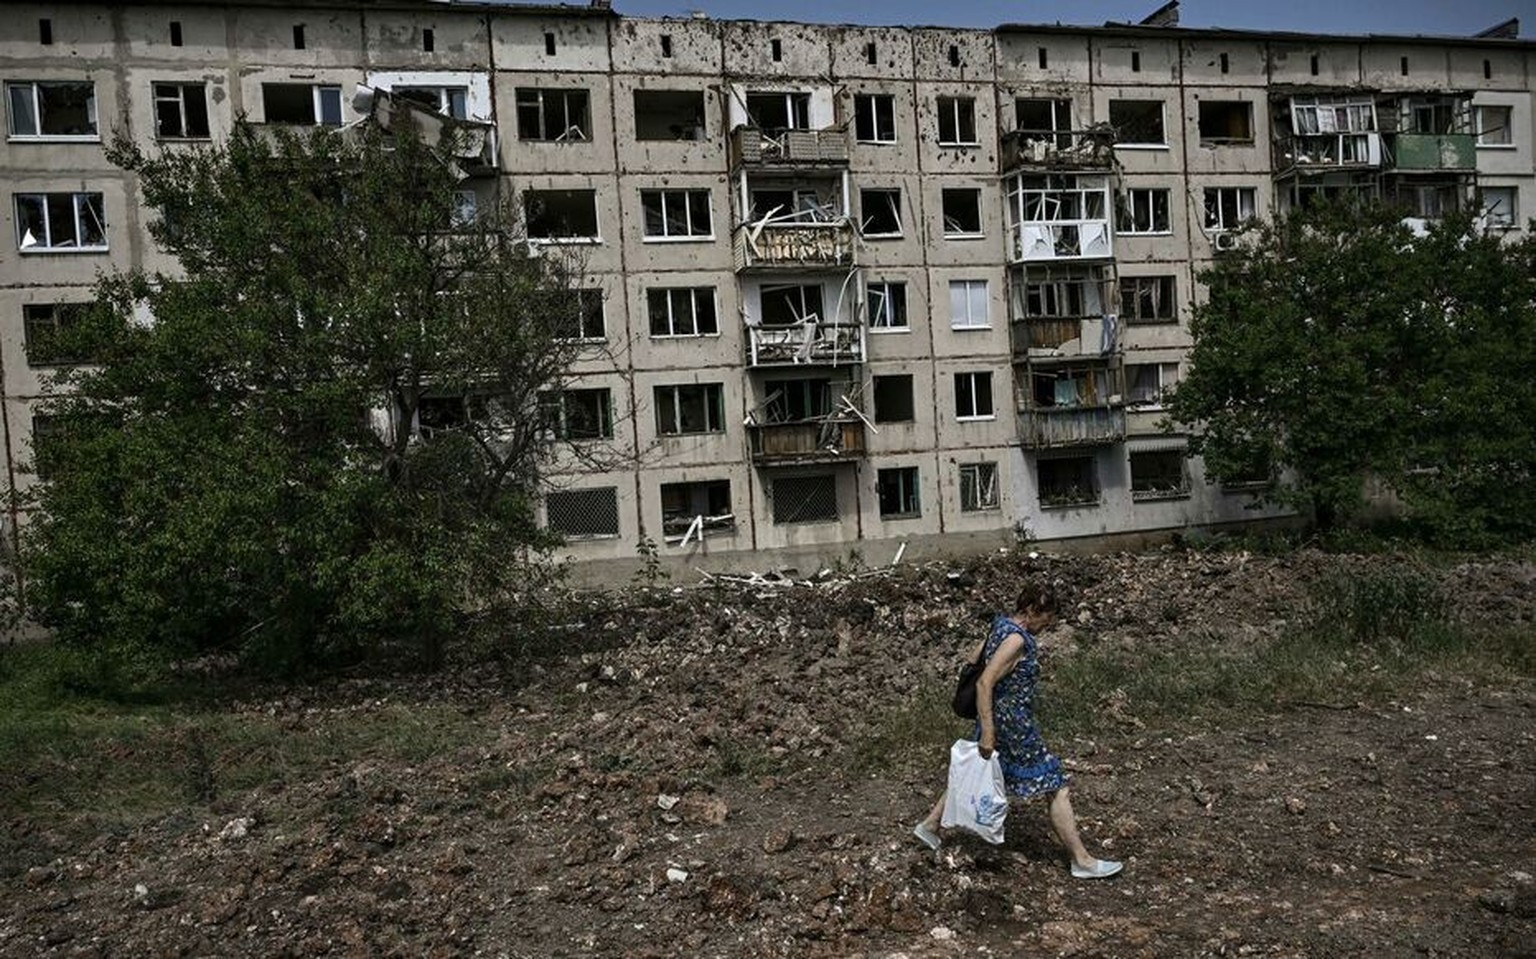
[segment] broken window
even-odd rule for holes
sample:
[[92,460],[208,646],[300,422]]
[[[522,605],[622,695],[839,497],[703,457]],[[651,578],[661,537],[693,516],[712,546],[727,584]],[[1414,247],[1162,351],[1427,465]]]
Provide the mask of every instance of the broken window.
[[5,84],[10,123],[9,132],[12,137],[95,137],[99,135],[93,82],[28,82],[9,82]]
[[977,189],[942,189],[941,197],[944,233],[945,238],[979,236],[983,234],[983,228],[981,208],[981,191]]
[[872,378],[873,390],[874,422],[879,423],[898,423],[913,422],[915,418],[914,383],[912,374],[895,375],[877,375]]
[[831,473],[811,476],[781,477],[772,480],[770,495],[772,499],[773,519],[776,524],[786,524],[837,521],[838,513],[836,490],[836,477]]
[[338,127],[342,125],[341,86],[283,83],[262,84],[263,100],[263,115],[267,123],[312,126],[318,125]]
[[833,411],[832,380],[824,378],[805,378],[773,381],[767,384],[768,397],[764,404],[764,410],[767,420],[772,423],[787,423],[802,422],[829,416]]
[[1514,142],[1511,121],[1512,108],[1508,106],[1480,106],[1475,109],[1474,120],[1477,146],[1512,146]]
[[706,132],[703,91],[694,90],[639,89],[634,92],[634,109],[637,141],[696,141],[705,139]]
[[710,208],[710,195],[708,190],[641,190],[645,237],[649,239],[708,238],[713,236]]
[[1109,385],[1108,372],[1102,368],[1092,369],[1057,369],[1032,373],[1031,379],[1031,401],[1033,407],[1042,409],[1100,405],[1107,398]]
[[588,90],[582,89],[517,88],[515,96],[518,136],[523,141],[579,142],[591,139],[591,128]]
[[1517,203],[1517,188],[1513,186],[1493,187],[1480,187],[1480,208],[1489,228],[1512,229],[1519,225]]
[[921,516],[919,482],[919,471],[917,467],[884,468],[877,471],[877,493],[880,517],[885,518],[911,518]]
[[835,218],[826,208],[821,196],[815,188],[781,188],[753,189],[750,194],[751,206],[748,215],[749,220],[757,220],[771,216],[776,220],[792,220],[808,222],[825,222]]
[[666,436],[724,432],[724,421],[723,385],[719,383],[699,384],[656,386],[654,392],[658,434]]
[[1251,187],[1233,187],[1211,188],[1204,189],[1204,227],[1207,232],[1216,233],[1236,229],[1256,216],[1256,189]]
[[1042,458],[1037,463],[1039,500],[1041,507],[1056,507],[1094,505],[1099,499],[1094,461],[1091,455],[1061,458]]
[[1109,122],[1115,128],[1117,144],[1122,145],[1166,145],[1163,112],[1163,102],[1159,100],[1110,100],[1109,105]]
[[797,325],[810,320],[818,320],[824,318],[823,289],[819,284],[798,285],[764,285],[760,292],[760,321],[763,326],[784,326]]
[[805,92],[760,92],[746,94],[746,104],[750,125],[767,135],[777,135],[788,129],[810,129],[810,94]]
[[1127,389],[1127,402],[1133,405],[1161,408],[1166,395],[1178,382],[1178,364],[1174,362],[1144,364],[1129,364],[1126,369]]
[[15,195],[15,211],[19,250],[79,250],[102,251],[107,249],[103,195],[99,193],[61,193],[19,194]]
[[715,291],[713,287],[651,288],[646,291],[651,337],[687,337],[719,334],[715,300]]
[[1048,137],[1052,135],[1057,148],[1064,149],[1071,146],[1070,132],[1072,127],[1070,100],[1021,98],[1015,100],[1016,129],[1033,138]]
[[1029,319],[1075,319],[1100,313],[1101,299],[1098,292],[1097,284],[1085,279],[1052,279],[1027,281],[1024,291],[1025,316]]
[[554,438],[571,441],[609,439],[614,436],[611,391],[606,388],[546,390],[539,395],[539,409],[544,426]]
[[209,118],[204,83],[154,83],[152,87],[154,101],[157,138],[163,139],[204,139],[210,136]]
[[990,371],[957,372],[954,376],[955,403],[957,420],[991,419],[995,417],[992,393],[992,375]]
[[857,141],[868,143],[896,143],[896,133],[894,111],[894,96],[889,94],[860,94],[855,97],[855,132]]
[[731,503],[730,480],[714,480],[660,484],[660,495],[664,536],[669,540],[701,538],[710,532],[734,530],[736,525]]
[[1402,132],[1440,135],[1456,132],[1457,101],[1451,98],[1435,97],[1433,98],[1411,98],[1403,101],[1401,118]]
[[23,305],[24,341],[27,364],[33,368],[71,365],[89,361],[88,357],[77,355],[60,341],[77,327],[84,312],[90,305],[83,303],[44,303]]
[[939,132],[938,143],[944,146],[974,146],[978,144],[974,97],[948,97],[942,96],[937,98],[938,128]]
[[460,86],[394,86],[390,92],[394,96],[421,106],[431,111],[459,120],[468,120],[468,88]]
[[545,496],[546,528],[570,539],[610,538],[619,535],[617,487],[602,487],[593,489],[552,491]]
[[961,512],[975,512],[998,509],[1000,505],[998,485],[998,474],[996,462],[983,462],[959,465],[960,506]]
[[949,286],[951,325],[953,330],[990,329],[988,281],[983,279],[950,280]]
[[1337,100],[1315,97],[1298,97],[1291,100],[1291,123],[1293,132],[1299,135],[1372,132],[1377,130],[1375,107],[1374,101],[1367,99],[1349,99]]
[[1121,318],[1128,323],[1148,323],[1169,322],[1177,320],[1177,306],[1175,294],[1175,277],[1171,275],[1121,277]]
[[861,231],[865,237],[884,236],[900,236],[903,231],[900,209],[901,205],[901,190],[897,188],[860,189]]
[[866,291],[870,327],[875,330],[909,330],[907,306],[906,283],[898,281],[879,281],[868,284]]
[[606,338],[603,291],[595,288],[558,291],[553,298],[554,307],[557,311],[556,334],[558,338],[572,340],[602,340]]
[[571,240],[597,240],[599,236],[595,190],[525,190],[524,195],[524,212],[527,234],[530,239],[550,241]]
[[1198,128],[1202,145],[1249,143],[1254,141],[1252,104],[1244,101],[1201,101],[1199,105]]
[[1406,210],[1409,216],[1433,220],[1460,209],[1463,195],[1462,186],[1453,180],[1436,182],[1399,185],[1394,200]]
[[1148,451],[1130,451],[1129,456],[1132,500],[1143,500],[1182,497],[1188,495],[1190,488],[1186,467],[1186,453],[1181,449]]
[[1169,189],[1127,189],[1121,198],[1117,228],[1121,233],[1129,235],[1146,234],[1166,234],[1171,232],[1170,197]]

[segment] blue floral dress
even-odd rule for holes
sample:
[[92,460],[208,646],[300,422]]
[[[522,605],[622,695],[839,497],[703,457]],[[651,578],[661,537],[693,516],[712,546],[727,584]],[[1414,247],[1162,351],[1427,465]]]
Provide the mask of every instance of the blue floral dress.
[[[993,714],[996,737],[996,752],[1000,760],[1008,794],[1020,798],[1052,793],[1067,785],[1068,779],[1058,758],[1049,752],[1043,741],[1033,715],[1033,701],[1040,670],[1036,640],[1030,632],[1007,617],[999,616],[994,621],[984,649],[988,662],[1010,634],[1018,633],[1024,643],[1024,650],[1016,665],[994,688]],[[981,729],[978,721],[973,736],[979,740]]]

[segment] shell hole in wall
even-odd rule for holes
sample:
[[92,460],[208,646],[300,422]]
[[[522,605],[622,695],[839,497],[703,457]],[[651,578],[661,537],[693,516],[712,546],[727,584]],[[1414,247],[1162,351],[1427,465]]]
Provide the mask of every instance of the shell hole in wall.
[[422,32],[422,46],[424,52],[434,52],[435,46],[435,33],[433,28],[424,28]]
[[39,31],[40,43],[43,45],[52,45],[53,41],[53,36],[51,19],[45,18],[39,19]]
[[179,47],[183,46],[183,40],[182,25],[180,21],[170,21],[169,28],[170,44],[174,47]]

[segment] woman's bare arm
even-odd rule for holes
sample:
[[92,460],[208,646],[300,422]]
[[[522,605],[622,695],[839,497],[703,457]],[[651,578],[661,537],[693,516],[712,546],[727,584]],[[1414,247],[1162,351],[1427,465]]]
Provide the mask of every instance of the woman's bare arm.
[[1011,635],[1001,643],[977,682],[977,707],[981,733],[978,745],[982,758],[989,758],[995,746],[995,726],[993,714],[993,691],[997,682],[1001,681],[1018,663],[1024,650],[1023,639],[1016,633]]

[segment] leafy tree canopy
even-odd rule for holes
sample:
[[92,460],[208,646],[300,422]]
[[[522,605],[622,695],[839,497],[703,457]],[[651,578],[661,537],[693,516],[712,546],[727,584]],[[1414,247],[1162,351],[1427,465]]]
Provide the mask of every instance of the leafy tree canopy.
[[1214,479],[1267,475],[1266,498],[1311,510],[1325,529],[1358,513],[1369,480],[1402,499],[1413,518],[1454,542],[1531,536],[1536,518],[1532,479],[1536,458],[1536,269],[1536,245],[1529,239],[1511,245],[1483,232],[1466,216],[1453,216],[1416,233],[1387,205],[1315,207],[1252,229],[1244,242],[1200,275],[1210,295],[1195,307],[1189,374],[1170,398],[1171,420],[1198,431],[1193,445]]

